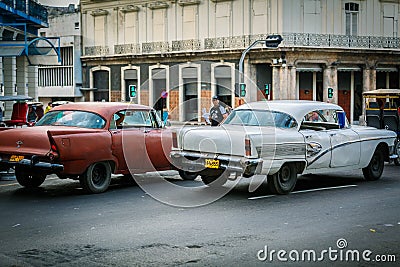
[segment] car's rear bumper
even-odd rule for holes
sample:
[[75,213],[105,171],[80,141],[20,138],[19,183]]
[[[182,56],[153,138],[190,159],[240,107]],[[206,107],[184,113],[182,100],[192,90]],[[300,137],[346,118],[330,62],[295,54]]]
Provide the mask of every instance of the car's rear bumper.
[[64,170],[64,166],[61,164],[45,162],[41,161],[34,157],[30,158],[32,159],[22,159],[21,161],[17,162],[13,162],[6,160],[1,160],[0,158],[0,166],[5,167],[14,167],[18,166],[29,169],[37,171],[44,171],[48,173],[55,173],[60,172]]
[[[171,159],[173,164],[176,168],[191,172],[199,173],[200,174],[205,173],[209,173],[213,171],[218,172],[225,170],[238,173],[245,177],[249,177],[261,173],[263,161],[261,158],[249,158],[237,156],[226,155],[222,155],[207,153],[190,152],[182,151],[172,151],[170,154]],[[205,168],[205,159],[219,160],[219,164],[218,168]]]

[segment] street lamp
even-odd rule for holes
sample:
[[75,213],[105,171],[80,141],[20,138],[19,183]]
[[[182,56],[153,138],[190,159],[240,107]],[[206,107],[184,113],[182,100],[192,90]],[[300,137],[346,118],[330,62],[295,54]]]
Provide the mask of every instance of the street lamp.
[[[255,46],[260,43],[264,43],[267,48],[277,48],[282,41],[283,39],[281,35],[277,35],[273,34],[275,35],[268,35],[266,39],[262,40],[257,40],[254,42],[248,47],[243,51],[239,62],[239,82],[240,88],[246,88],[246,86],[244,83],[244,78],[243,67],[244,59],[247,53]],[[245,96],[245,89],[244,92],[244,96],[241,91],[240,93],[239,91],[240,98]]]

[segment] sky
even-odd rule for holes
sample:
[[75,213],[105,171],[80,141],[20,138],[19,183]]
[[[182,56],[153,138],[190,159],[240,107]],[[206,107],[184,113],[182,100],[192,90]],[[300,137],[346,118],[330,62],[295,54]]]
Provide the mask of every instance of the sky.
[[79,2],[79,0],[39,0],[38,2],[43,5],[54,6],[68,6],[69,4],[73,4],[77,5]]

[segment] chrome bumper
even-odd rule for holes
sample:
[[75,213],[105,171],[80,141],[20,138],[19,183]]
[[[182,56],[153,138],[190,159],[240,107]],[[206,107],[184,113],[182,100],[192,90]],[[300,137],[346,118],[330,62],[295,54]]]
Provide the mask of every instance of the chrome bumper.
[[35,157],[32,157],[32,159],[24,159],[18,162],[16,162],[4,161],[0,159],[0,165],[9,167],[20,166],[27,169],[38,170],[45,171],[51,173],[59,172],[64,170],[64,166],[62,164],[58,164],[45,162],[38,161]]
[[[242,174],[245,177],[249,177],[261,173],[262,166],[263,160],[260,158],[250,158],[234,156],[221,155],[209,153],[188,152],[182,151],[172,151],[170,154],[171,159],[173,164],[176,168],[191,172],[195,172],[200,174],[205,173],[209,173],[213,171],[219,172],[217,171],[225,170]],[[214,169],[206,168],[205,165],[205,159],[219,160],[220,162],[219,168]]]

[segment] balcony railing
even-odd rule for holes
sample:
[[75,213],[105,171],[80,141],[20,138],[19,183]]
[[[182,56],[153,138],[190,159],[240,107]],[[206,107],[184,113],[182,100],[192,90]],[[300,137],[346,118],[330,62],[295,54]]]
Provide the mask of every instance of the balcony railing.
[[90,56],[101,56],[108,55],[110,54],[110,50],[109,47],[105,46],[92,46],[88,47],[85,47],[85,55]]
[[201,48],[201,41],[196,39],[189,39],[191,40],[173,41],[172,42],[172,51],[193,51],[200,50]]
[[116,45],[114,46],[114,50],[115,54],[140,54],[140,44],[124,44],[122,45]]
[[150,43],[143,43],[142,46],[142,52],[145,53],[163,53],[170,52],[170,47],[168,42],[152,42]]
[[43,22],[47,23],[48,21],[48,13],[46,8],[32,0],[0,0],[0,3],[4,3],[7,6],[12,8],[12,9],[20,11],[32,17],[40,20]]
[[[257,35],[250,35],[229,37],[211,38],[207,38],[203,41],[196,39],[186,40],[167,42],[155,42],[136,44],[114,45],[114,54],[138,54],[161,53],[172,53],[192,51],[227,50],[243,50],[253,43],[254,41],[266,39],[267,34],[261,34]],[[400,38],[367,36],[350,36],[344,35],[322,34],[288,33],[281,34],[283,38],[282,47],[305,47],[328,48],[348,48],[371,49],[400,49]],[[101,49],[98,47],[85,47],[85,55],[90,56],[103,55],[113,53],[108,49]]]

